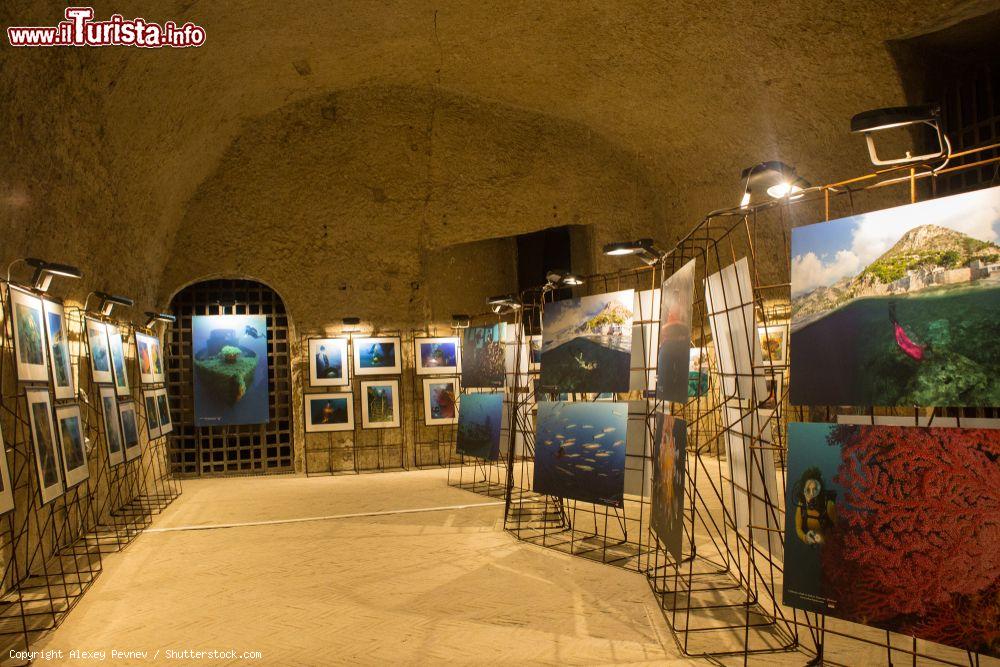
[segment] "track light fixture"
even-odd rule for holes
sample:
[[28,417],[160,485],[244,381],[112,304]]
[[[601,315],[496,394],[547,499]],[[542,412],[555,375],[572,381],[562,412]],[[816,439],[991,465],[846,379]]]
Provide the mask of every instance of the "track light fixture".
[[651,266],[656,264],[663,257],[663,253],[656,248],[652,239],[646,238],[630,241],[609,243],[603,247],[604,254],[610,256],[618,256],[633,255],[637,257],[646,264]]
[[469,328],[471,319],[469,315],[463,314],[452,314],[452,328],[459,329]]
[[176,317],[173,315],[165,313],[160,313],[152,311],[146,311],[145,313],[147,320],[145,327],[150,328],[157,322],[163,322],[168,324],[172,324],[176,322]]
[[546,272],[547,287],[551,289],[563,287],[569,287],[582,285],[584,281],[573,273],[560,269],[552,269]]
[[361,319],[358,317],[344,317],[342,320],[344,331],[349,333],[358,331],[360,328]]
[[104,292],[97,291],[90,293],[99,299],[99,304],[98,311],[105,316],[109,316],[116,305],[130,308],[134,306],[134,300],[128,297],[117,295],[112,295]]
[[488,298],[488,304],[494,313],[499,314],[506,310],[516,310],[523,307],[515,294],[505,295],[496,296]]
[[[940,106],[935,104],[926,104],[903,107],[892,107],[869,110],[855,115],[851,120],[851,132],[864,134],[867,144],[871,161],[875,166],[886,166],[916,163],[949,156],[951,151],[950,142],[942,132],[940,126]],[[908,150],[903,158],[879,158],[872,134],[892,129],[909,127],[917,125],[925,125],[933,128],[937,141],[937,150],[913,157]]]
[[741,179],[745,185],[739,208],[747,208],[752,202],[761,200],[764,195],[773,199],[795,199],[801,196],[803,191],[811,185],[806,180],[798,176],[795,168],[780,161],[766,161],[745,169],[741,172]]

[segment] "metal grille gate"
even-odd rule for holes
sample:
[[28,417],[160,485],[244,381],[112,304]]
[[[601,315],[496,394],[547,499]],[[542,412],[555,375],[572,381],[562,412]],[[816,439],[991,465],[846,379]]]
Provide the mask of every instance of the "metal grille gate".
[[[289,324],[283,300],[271,287],[254,281],[227,279],[201,282],[188,286],[175,295],[171,303],[171,312],[178,318],[166,341],[168,348],[167,386],[171,401],[179,413],[174,432],[169,438],[170,465],[174,473],[186,477],[294,472],[292,421],[292,393]],[[257,314],[266,316],[268,330],[269,394],[269,420],[268,424],[201,427],[194,426],[192,343],[192,315]]]

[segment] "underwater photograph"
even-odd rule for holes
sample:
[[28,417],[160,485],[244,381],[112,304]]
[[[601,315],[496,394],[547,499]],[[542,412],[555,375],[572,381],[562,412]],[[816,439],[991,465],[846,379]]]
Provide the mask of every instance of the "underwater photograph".
[[430,425],[452,424],[457,422],[457,400],[458,390],[456,381],[449,380],[425,379],[423,384],[425,411],[425,424]]
[[688,372],[692,313],[696,260],[692,259],[681,268],[663,281],[661,289],[661,302],[656,379],[656,397],[661,400],[685,402],[688,397]]
[[90,353],[90,359],[94,381],[98,383],[110,382],[114,381],[112,372],[105,324],[99,321],[87,319],[86,323]]
[[306,394],[306,432],[336,431],[353,429],[353,393],[334,393],[332,394]]
[[634,290],[625,290],[617,292],[564,300],[546,304],[542,315],[543,337],[541,357],[541,387],[548,392],[619,393],[629,391],[632,337]]
[[445,338],[423,339],[417,338],[415,342],[417,349],[417,374],[440,373],[455,373],[458,368],[458,338]]
[[[269,419],[267,328],[265,315],[213,315],[192,317],[192,348],[194,352],[194,414],[196,426],[267,423]],[[158,355],[151,360],[155,374]],[[151,352],[156,352],[156,346],[151,346]]]
[[67,334],[64,321],[63,305],[45,301],[44,306],[49,344],[49,350],[56,396],[57,399],[72,398],[75,394]]
[[1000,526],[995,509],[1000,506],[1000,430],[791,423],[788,430],[789,462],[786,502],[784,604],[990,656],[1000,657],[1000,605],[1000,576],[996,568],[996,536]]
[[1000,187],[987,189],[792,229],[792,302],[790,395],[792,404],[839,405],[1000,406],[1000,226]]
[[655,432],[653,458],[652,502],[650,512],[651,527],[678,565],[682,559],[684,488],[686,473],[686,421],[657,411],[654,422]]
[[[49,401],[47,390],[42,390],[38,392],[29,392],[29,404],[34,446],[43,502],[47,502],[53,498],[61,494],[61,488],[61,475],[58,468],[58,457],[52,429],[51,405]],[[37,394],[37,400],[33,400],[31,394]]]
[[616,507],[623,505],[628,403],[544,401],[538,403],[533,491],[539,493]]
[[158,413],[158,408],[155,397],[151,394],[144,395],[144,401],[146,412],[147,427],[150,439],[154,439],[160,437],[160,427]]
[[394,380],[382,382],[378,381],[362,382],[361,387],[363,406],[363,428],[383,428],[396,427],[400,426],[399,407],[398,382]]
[[121,404],[121,416],[122,432],[125,445],[126,448],[132,447],[139,444],[139,436],[134,405]]
[[[67,484],[71,485],[75,482],[73,473],[82,467],[86,467],[86,460],[85,447],[82,433],[80,412],[77,405],[57,406],[56,415],[67,477]],[[81,477],[86,478],[89,473],[83,472]]]
[[119,413],[116,399],[113,393],[105,393],[102,389],[101,397],[108,451],[112,454],[117,454],[121,452],[123,447]]
[[355,369],[357,374],[362,375],[400,373],[399,345],[400,338],[359,338],[354,340],[355,360]]
[[114,382],[119,395],[129,395],[128,377],[125,363],[124,350],[121,336],[117,327],[107,323],[106,328],[109,344],[109,351],[114,378]]
[[329,386],[346,385],[349,381],[347,348],[349,341],[345,338],[330,338],[326,339],[309,339],[310,385],[315,386]]
[[163,433],[172,431],[172,422],[169,409],[168,400],[165,390],[161,389],[156,394],[160,426]]
[[496,388],[503,387],[505,382],[505,359],[504,340],[506,333],[506,323],[499,323],[494,325],[470,327],[463,330],[462,347],[462,384],[468,388]]
[[462,395],[460,402],[456,450],[461,454],[491,461],[499,459],[500,439],[503,415],[503,393],[467,393]]

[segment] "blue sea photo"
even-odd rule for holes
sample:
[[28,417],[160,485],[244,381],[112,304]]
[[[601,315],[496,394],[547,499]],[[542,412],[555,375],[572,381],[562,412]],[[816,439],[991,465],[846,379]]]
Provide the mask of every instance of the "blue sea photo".
[[475,393],[462,395],[460,402],[457,441],[457,451],[465,455],[487,460],[495,460],[499,457],[501,428],[503,415],[503,393]]
[[269,422],[268,357],[266,316],[261,315],[215,315],[192,317],[192,345],[194,353],[194,394],[195,424],[199,426],[234,424],[256,424]]

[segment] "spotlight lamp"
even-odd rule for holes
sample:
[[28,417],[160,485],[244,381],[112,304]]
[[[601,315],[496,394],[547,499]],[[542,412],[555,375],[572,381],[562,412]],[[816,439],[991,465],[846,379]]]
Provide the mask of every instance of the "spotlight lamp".
[[33,288],[41,292],[46,292],[49,288],[53,277],[57,276],[78,279],[82,277],[81,271],[76,267],[70,265],[48,262],[44,260],[36,258],[25,258],[23,261],[35,270],[31,280]]
[[661,260],[664,254],[656,248],[652,239],[646,238],[633,241],[616,242],[608,244],[603,247],[604,254],[610,256],[618,256],[633,255],[637,257],[646,264],[652,266]]
[[[949,156],[951,152],[950,140],[942,132],[940,126],[940,106],[935,104],[926,104],[913,106],[880,108],[859,113],[851,119],[850,132],[864,134],[868,148],[871,162],[877,166],[888,166],[915,163]],[[926,125],[933,129],[937,140],[937,149],[921,155],[912,156],[908,150],[903,158],[880,158],[877,152],[873,134],[887,130],[908,127],[917,125]]]
[[488,304],[494,313],[499,314],[506,310],[516,310],[523,307],[518,299],[516,294],[507,294],[488,298]]
[[465,314],[452,314],[452,328],[459,329],[469,328],[471,320],[469,315]]
[[359,331],[360,327],[361,319],[358,317],[344,317],[342,320],[343,327],[345,332],[354,332]]
[[101,314],[109,317],[115,305],[132,308],[134,305],[134,300],[128,297],[117,295],[113,295],[103,292],[98,291],[91,293],[100,300],[98,309]]
[[173,314],[155,312],[153,311],[146,311],[145,313],[147,320],[145,326],[147,329],[152,327],[156,322],[163,322],[167,324],[172,324],[176,322],[176,318]]
[[799,198],[810,185],[806,180],[798,176],[795,168],[780,161],[766,161],[745,169],[741,172],[741,179],[744,183],[744,191],[739,208],[746,208],[755,201],[759,202],[765,195],[775,200],[786,199],[793,200]]
[[584,281],[573,273],[560,269],[552,269],[546,272],[547,287],[551,289],[556,288],[582,285]]

